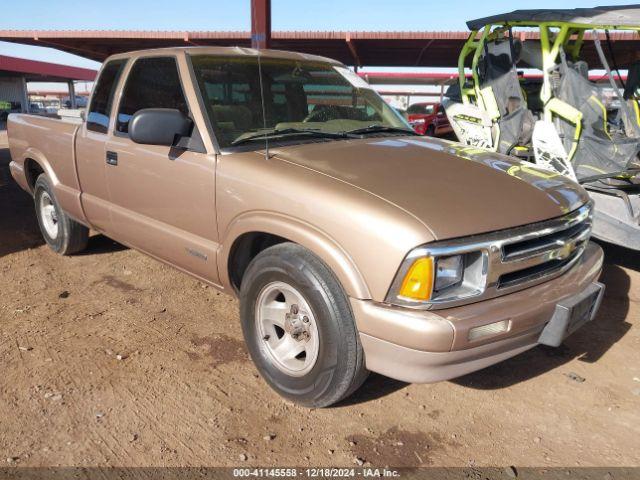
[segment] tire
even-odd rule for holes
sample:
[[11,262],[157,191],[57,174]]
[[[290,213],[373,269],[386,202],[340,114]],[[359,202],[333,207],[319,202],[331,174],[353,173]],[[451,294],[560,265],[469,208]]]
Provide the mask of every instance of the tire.
[[[358,389],[368,375],[364,362],[364,355],[347,296],[332,271],[316,255],[294,243],[281,243],[266,249],[256,256],[249,265],[243,277],[240,292],[240,313],[244,337],[252,359],[266,382],[280,395],[298,404],[309,407],[325,407],[340,401]],[[293,353],[280,356],[275,346],[283,345],[293,345]],[[305,348],[304,356],[287,359],[300,348]],[[284,324],[281,329],[273,324],[279,321]]]
[[425,132],[425,136],[429,136],[431,137],[435,136],[435,126],[433,125],[429,125]]
[[52,250],[62,255],[68,255],[82,251],[86,248],[90,229],[70,218],[60,207],[56,198],[49,180],[44,173],[37,178],[35,185],[34,196],[36,214],[41,232],[46,242]]

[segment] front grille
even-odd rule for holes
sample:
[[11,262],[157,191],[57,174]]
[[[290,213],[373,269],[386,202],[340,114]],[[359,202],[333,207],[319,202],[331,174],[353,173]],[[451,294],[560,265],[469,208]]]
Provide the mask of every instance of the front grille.
[[553,275],[564,272],[580,257],[588,242],[591,232],[591,226],[590,204],[561,218],[528,227],[528,230],[516,234],[510,239],[504,239],[501,246],[499,258],[493,258],[491,262],[493,267],[492,282],[495,289],[501,293],[505,290],[529,285],[533,283],[542,281]]
[[555,248],[568,240],[573,239],[581,235],[590,229],[590,225],[585,222],[581,223],[557,232],[531,239],[509,244],[503,246],[503,256],[504,260],[508,261],[521,259],[533,255]]
[[518,285],[525,282],[529,282],[535,280],[545,277],[550,274],[557,272],[570,263],[579,255],[580,251],[574,251],[568,258],[560,260],[558,259],[551,260],[541,264],[501,275],[498,282],[497,288],[500,289],[506,288]]
[[[533,237],[503,245],[502,250],[502,262],[512,265],[513,270],[500,275],[497,284],[498,289],[508,288],[540,279],[560,271],[579,257],[586,246],[591,232],[591,222],[588,216],[583,219],[578,219],[575,224],[568,223],[566,228],[559,227],[550,233],[546,233],[544,228],[538,233],[532,233]],[[533,259],[535,264],[522,268],[518,266],[527,259]]]

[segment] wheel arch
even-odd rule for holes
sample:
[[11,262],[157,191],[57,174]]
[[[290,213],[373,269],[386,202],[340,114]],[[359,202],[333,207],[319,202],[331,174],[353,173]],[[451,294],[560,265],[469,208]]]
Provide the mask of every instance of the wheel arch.
[[219,273],[223,285],[231,291],[237,293],[244,273],[251,260],[261,251],[270,246],[284,242],[293,242],[306,248],[323,260],[334,273],[349,296],[362,299],[371,298],[367,284],[351,258],[329,235],[301,220],[269,212],[254,212],[239,216],[229,225],[221,249]]
[[45,173],[55,187],[59,182],[59,181],[45,155],[33,148],[29,148],[24,152],[23,159],[23,164],[25,179],[31,194],[33,194],[37,178],[40,174]]

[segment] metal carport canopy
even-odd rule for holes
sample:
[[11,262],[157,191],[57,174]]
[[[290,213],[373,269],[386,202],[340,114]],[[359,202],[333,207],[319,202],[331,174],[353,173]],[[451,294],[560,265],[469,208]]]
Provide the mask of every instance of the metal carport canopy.
[[97,70],[69,66],[47,62],[26,59],[2,55],[0,55],[0,75],[5,76],[23,76],[27,81],[50,82],[66,82],[71,80],[92,81],[96,78]]
[[[333,31],[317,32],[285,31],[273,31],[270,48],[296,51],[329,57],[350,65],[385,66],[453,66],[456,60],[452,58],[452,52],[457,52],[468,36],[468,32],[337,32]],[[0,30],[0,40],[54,48],[98,61],[102,61],[111,54],[141,49],[177,46],[238,46],[250,48],[251,44],[251,33],[247,31],[70,31],[30,31]]]
[[[457,67],[458,54],[469,34],[461,31],[382,32],[301,31],[273,31],[271,45],[275,49],[296,51],[334,58],[348,65],[387,67]],[[174,31],[62,30],[52,31],[0,30],[0,41],[5,41],[54,48],[98,61],[102,61],[112,54],[141,49],[177,46],[232,46],[251,47],[251,32],[235,31]],[[623,66],[626,59],[632,59],[640,47],[640,38],[632,32],[615,32],[611,37],[614,51],[619,64]],[[584,51],[587,62],[597,64],[598,60],[588,34]],[[537,32],[520,32],[523,39],[538,39]]]

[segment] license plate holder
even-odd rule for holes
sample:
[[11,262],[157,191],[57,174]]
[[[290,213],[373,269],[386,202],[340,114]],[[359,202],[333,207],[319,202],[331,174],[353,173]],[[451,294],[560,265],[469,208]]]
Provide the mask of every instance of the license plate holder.
[[581,293],[558,303],[551,319],[546,325],[539,338],[539,343],[545,345],[556,347],[560,346],[563,340],[595,317],[601,302],[605,289],[604,285],[598,282],[594,282]]

